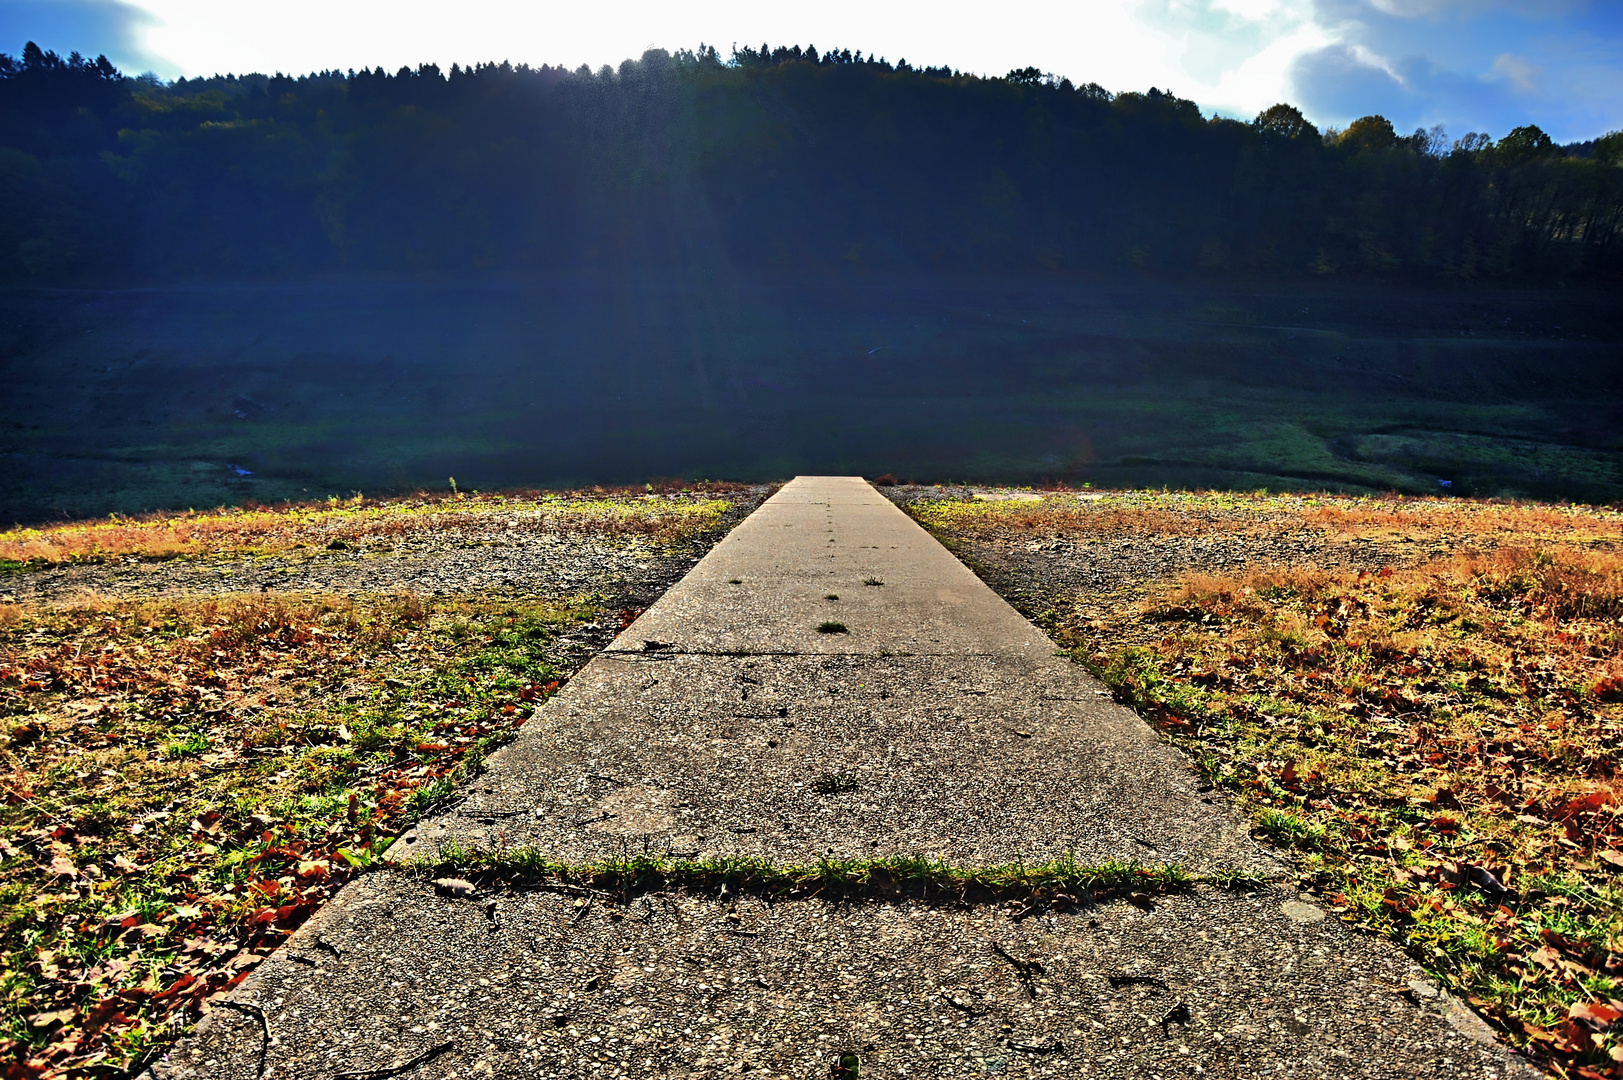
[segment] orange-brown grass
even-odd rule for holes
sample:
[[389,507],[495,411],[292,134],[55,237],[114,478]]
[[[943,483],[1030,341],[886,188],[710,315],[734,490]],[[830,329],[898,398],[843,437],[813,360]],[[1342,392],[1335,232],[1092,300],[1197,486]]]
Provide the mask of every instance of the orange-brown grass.
[[[1116,621],[1086,646],[1097,669],[1248,808],[1268,837],[1297,851],[1300,867],[1344,916],[1388,932],[1533,1055],[1562,1076],[1607,1077],[1623,1057],[1623,845],[1623,554],[1554,544],[1473,551],[1380,573],[1257,568],[1231,575],[1192,575]],[[1112,641],[1118,634],[1152,642],[1124,649]]]
[[1340,538],[1441,540],[1489,546],[1520,543],[1616,544],[1623,540],[1623,512],[1599,507],[1389,496],[1377,497],[1328,494],[1280,495],[1263,493],[1118,491],[1086,493],[1052,491],[1042,493],[1041,501],[985,501],[966,498],[919,500],[908,505],[909,512],[928,527],[967,537],[987,538],[1002,534],[1073,534],[1086,537],[1185,536],[1216,532],[1316,529]]
[[247,507],[80,522],[0,533],[0,564],[35,565],[130,556],[157,558],[191,555],[281,552],[300,547],[317,549],[362,538],[398,538],[439,535],[486,536],[510,533],[591,533],[611,538],[636,536],[670,543],[713,526],[740,485],[707,485],[662,495],[640,490],[447,496],[423,495],[397,499],[352,499],[269,507]]
[[1446,499],[1330,499],[1300,510],[1302,520],[1328,530],[1370,536],[1398,534],[1417,538],[1440,534],[1472,538],[1480,543],[1617,541],[1623,538],[1623,513],[1599,508],[1532,503],[1475,501]]
[[0,608],[0,793],[0,1067],[10,1076],[99,1076],[123,1070],[173,1039],[183,1021],[233,986],[423,808],[450,793],[452,777],[478,770],[483,751],[506,739],[570,672],[554,669],[545,651],[560,632],[597,613],[586,606],[423,601],[406,595],[355,601],[327,597],[259,596],[187,601],[89,601],[64,609]]

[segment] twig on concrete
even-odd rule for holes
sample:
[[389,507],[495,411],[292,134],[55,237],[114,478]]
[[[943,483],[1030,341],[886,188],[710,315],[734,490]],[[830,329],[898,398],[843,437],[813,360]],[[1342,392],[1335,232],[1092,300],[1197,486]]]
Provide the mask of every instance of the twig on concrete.
[[1033,974],[1047,973],[1042,965],[1035,961],[1024,961],[1017,958],[1002,947],[1000,943],[993,941],[992,946],[995,952],[1010,963],[1015,968],[1017,975],[1024,986],[1029,996],[1034,1000],[1038,997],[1038,991]]
[[424,820],[457,810],[468,801],[469,795],[453,795],[432,804],[425,808],[419,815],[419,820]]
[[373,1070],[366,1070],[336,1073],[331,1076],[330,1080],[386,1080],[391,1077],[399,1076],[433,1060],[452,1049],[454,1044],[448,1041],[432,1048],[398,1066]]
[[572,919],[570,924],[572,927],[580,922],[587,914],[591,910],[596,898],[595,896],[588,896],[578,910]]

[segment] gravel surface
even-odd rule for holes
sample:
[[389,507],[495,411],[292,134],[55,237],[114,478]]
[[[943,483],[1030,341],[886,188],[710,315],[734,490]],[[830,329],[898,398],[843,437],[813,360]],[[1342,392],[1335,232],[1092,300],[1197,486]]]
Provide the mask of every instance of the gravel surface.
[[[1408,959],[1383,943],[1358,938],[1295,893],[1271,888],[1248,894],[1204,888],[1160,899],[1150,911],[1122,901],[1020,920],[1006,908],[877,900],[865,903],[680,893],[636,897],[627,905],[549,892],[500,889],[464,898],[442,897],[422,879],[385,871],[355,884],[254,975],[234,999],[262,1010],[271,1037],[263,1059],[265,1080],[372,1074],[445,1048],[405,1074],[415,1080],[457,1077],[755,1077],[794,1080],[840,1076],[830,1068],[843,1053],[858,1055],[861,1078],[975,1076],[1064,1077],[1531,1077],[1526,1065],[1435,1015],[1458,1005],[1432,988]],[[252,1080],[265,1039],[257,1015],[220,1009],[152,1071],[157,1080]]]
[[733,496],[703,496],[707,499],[726,498],[733,504],[718,527],[670,544],[634,535],[608,538],[585,531],[548,531],[541,515],[506,512],[463,516],[455,530],[419,533],[400,538],[358,540],[350,550],[300,549],[272,556],[232,555],[150,559],[130,557],[107,563],[61,565],[0,577],[0,601],[43,603],[71,601],[92,595],[109,598],[202,596],[265,591],[359,593],[412,591],[427,597],[471,595],[548,599],[597,593],[622,606],[644,608],[682,577],[727,531],[762,502],[771,489],[761,485]]
[[[1024,612],[1058,598],[1077,601],[1083,610],[1137,601],[1153,588],[1190,572],[1222,573],[1253,566],[1377,569],[1447,554],[1460,546],[1459,538],[1442,536],[1422,541],[1409,538],[1386,541],[1340,539],[1287,514],[1215,511],[1188,496],[1125,493],[1112,495],[1112,503],[1165,515],[1164,531],[1137,530],[1121,535],[1085,535],[1023,529],[950,531],[947,536],[957,553],[996,591]],[[988,497],[1001,502],[1015,490],[901,486],[881,490],[900,506],[931,499]]]

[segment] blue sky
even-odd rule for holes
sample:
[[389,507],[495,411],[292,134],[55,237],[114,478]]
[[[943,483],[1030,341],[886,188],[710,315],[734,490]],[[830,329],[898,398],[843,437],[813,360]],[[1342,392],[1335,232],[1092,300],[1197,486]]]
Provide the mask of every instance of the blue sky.
[[1623,129],[1623,0],[1031,0],[1008,6],[952,0],[692,0],[679,6],[667,0],[530,0],[460,0],[455,4],[411,0],[0,0],[0,50],[17,54],[27,39],[63,53],[106,54],[124,70],[171,76],[256,71],[288,71],[500,60],[596,66],[638,55],[648,47],[680,48],[710,42],[726,54],[733,42],[840,46],[991,75],[1028,65],[1116,90],[1169,89],[1214,111],[1246,118],[1278,100],[1293,102],[1322,126],[1340,125],[1367,113],[1382,113],[1405,131],[1442,124],[1454,138],[1474,130],[1498,136],[1523,123],[1537,123],[1563,142]]

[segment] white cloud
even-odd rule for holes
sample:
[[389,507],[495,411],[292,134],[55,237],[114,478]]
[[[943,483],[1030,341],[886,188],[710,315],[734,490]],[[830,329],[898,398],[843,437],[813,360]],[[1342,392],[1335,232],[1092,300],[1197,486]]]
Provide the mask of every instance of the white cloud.
[[1227,73],[1205,92],[1205,99],[1215,102],[1233,103],[1244,111],[1260,111],[1272,104],[1285,101],[1289,92],[1289,73],[1299,57],[1329,45],[1332,39],[1324,28],[1311,23],[1306,23],[1279,37],[1248,58],[1238,67]]
[[1259,21],[1270,17],[1288,7],[1286,0],[1212,0],[1212,10],[1219,11],[1253,21]]
[[1532,64],[1526,58],[1506,52],[1496,57],[1491,70],[1492,77],[1507,81],[1519,92],[1529,95],[1536,95],[1540,93],[1543,68]]
[[1361,43],[1354,43],[1345,46],[1345,52],[1361,66],[1383,72],[1401,85],[1406,85],[1407,81],[1401,70],[1389,59],[1380,55]]
[[1500,12],[1507,12],[1531,18],[1555,18],[1588,6],[1588,0],[1366,0],[1370,7],[1384,14],[1402,18],[1414,18],[1451,13],[1468,19]]

